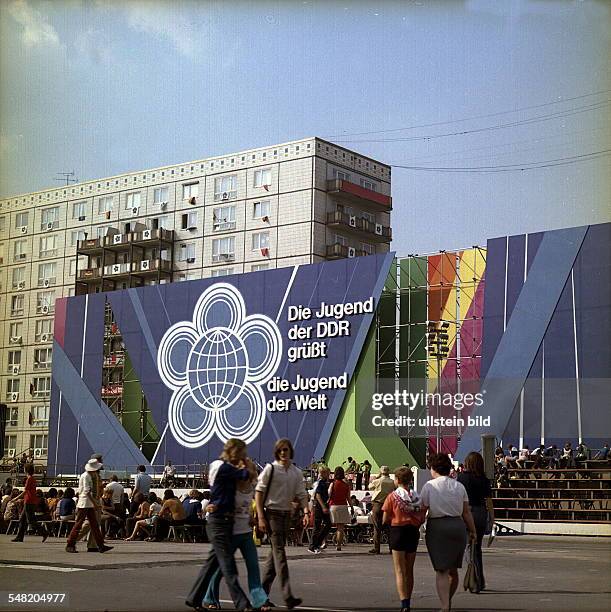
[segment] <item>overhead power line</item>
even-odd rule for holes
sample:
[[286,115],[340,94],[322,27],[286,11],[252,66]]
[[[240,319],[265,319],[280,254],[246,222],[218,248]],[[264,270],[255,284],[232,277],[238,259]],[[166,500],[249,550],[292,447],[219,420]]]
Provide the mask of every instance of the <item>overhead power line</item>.
[[611,149],[608,149],[580,155],[534,162],[529,162],[518,164],[509,164],[492,166],[448,167],[412,166],[392,163],[390,167],[415,171],[421,171],[445,173],[490,173],[513,172],[519,172],[536,169],[569,165],[607,156],[611,153]]
[[552,105],[565,103],[586,98],[609,93],[611,90],[600,91],[562,99],[541,104],[517,108],[512,110],[502,111],[465,118],[410,126],[406,127],[369,131],[346,133],[327,136],[325,138],[344,138],[350,136],[355,136],[377,134],[390,133],[422,128],[434,127],[444,125],[499,116],[530,110],[547,107]]
[[520,126],[562,118],[596,110],[603,108],[611,103],[611,99],[563,111],[548,114],[526,119],[490,126],[441,134],[421,136],[370,139],[342,140],[337,139],[333,142],[340,143],[349,143],[353,144],[358,143],[376,142],[380,143],[385,142],[394,142],[425,141],[439,138],[485,132]]

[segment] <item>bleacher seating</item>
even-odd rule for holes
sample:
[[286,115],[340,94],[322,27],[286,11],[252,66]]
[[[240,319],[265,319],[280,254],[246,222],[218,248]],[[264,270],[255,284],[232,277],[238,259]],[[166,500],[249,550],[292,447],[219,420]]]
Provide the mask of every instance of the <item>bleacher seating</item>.
[[505,474],[497,480],[497,485],[493,490],[493,501],[496,519],[548,522],[611,523],[611,508],[609,503],[611,490],[611,462],[590,460],[578,464],[577,468],[535,468],[527,462],[523,468],[507,468]]

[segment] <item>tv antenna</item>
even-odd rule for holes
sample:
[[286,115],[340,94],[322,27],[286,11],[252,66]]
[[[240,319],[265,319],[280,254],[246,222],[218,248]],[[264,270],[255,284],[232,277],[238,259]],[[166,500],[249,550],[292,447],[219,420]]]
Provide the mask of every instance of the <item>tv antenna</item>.
[[75,172],[73,171],[71,172],[59,172],[55,174],[59,175],[63,178],[55,178],[56,181],[65,181],[65,185],[69,185],[70,183],[74,183],[78,182],[78,180],[75,176]]

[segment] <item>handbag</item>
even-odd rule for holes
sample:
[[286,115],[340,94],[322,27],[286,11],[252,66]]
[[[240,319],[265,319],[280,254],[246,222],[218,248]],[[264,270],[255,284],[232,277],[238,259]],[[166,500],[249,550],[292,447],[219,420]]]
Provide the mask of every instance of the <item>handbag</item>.
[[468,550],[469,560],[463,583],[464,590],[473,593],[479,592],[479,581],[477,568],[475,564],[475,548],[471,542],[468,546]]

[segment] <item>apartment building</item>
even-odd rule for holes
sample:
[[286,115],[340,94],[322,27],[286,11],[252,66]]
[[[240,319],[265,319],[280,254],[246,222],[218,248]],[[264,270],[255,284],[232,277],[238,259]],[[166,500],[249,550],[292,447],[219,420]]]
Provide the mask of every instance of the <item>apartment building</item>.
[[77,294],[212,277],[384,252],[390,249],[391,171],[390,166],[316,137],[61,187],[0,200],[0,402],[7,404],[5,458],[30,451],[41,464],[46,461],[51,377],[54,303],[57,298]]

